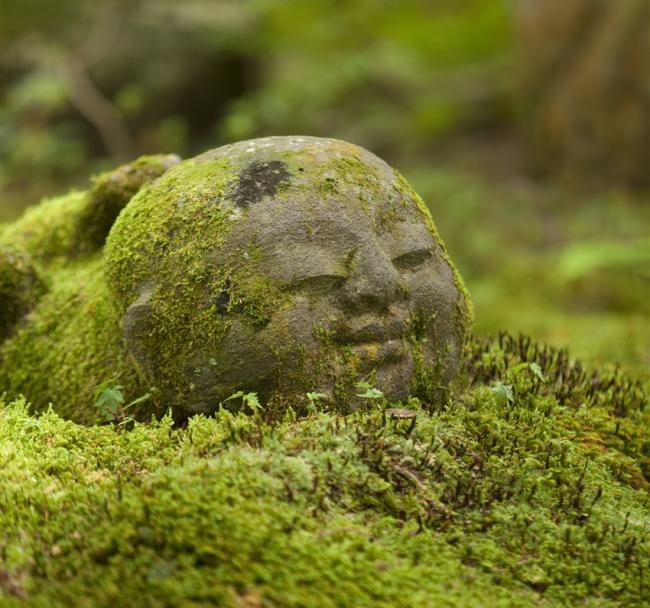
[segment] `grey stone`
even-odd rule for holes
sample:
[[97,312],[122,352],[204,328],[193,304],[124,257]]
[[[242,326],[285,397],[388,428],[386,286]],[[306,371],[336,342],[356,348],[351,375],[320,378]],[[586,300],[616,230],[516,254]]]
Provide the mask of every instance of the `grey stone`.
[[275,403],[299,399],[308,391],[321,391],[337,403],[354,402],[355,383],[366,379],[394,400],[413,394],[434,400],[458,371],[463,346],[471,327],[470,300],[435,230],[427,209],[403,178],[379,158],[361,148],[341,141],[308,137],[272,137],[224,146],[177,165],[130,202],[109,236],[107,248],[109,284],[125,309],[123,326],[128,349],[151,383],[162,388],[167,400],[186,414],[211,411],[234,390],[254,391]]

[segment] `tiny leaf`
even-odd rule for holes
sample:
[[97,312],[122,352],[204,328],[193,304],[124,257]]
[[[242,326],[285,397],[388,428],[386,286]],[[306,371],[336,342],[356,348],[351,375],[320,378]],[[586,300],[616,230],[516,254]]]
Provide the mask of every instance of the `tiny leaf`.
[[545,382],[546,381],[541,368],[536,362],[534,362],[529,364],[529,367],[532,372],[541,382]]
[[257,394],[253,392],[243,395],[243,401],[252,411],[256,412],[261,409],[261,405],[258,398]]
[[324,393],[316,392],[307,392],[306,395],[309,401],[314,402],[320,400],[329,398],[328,397],[328,395]]
[[514,397],[511,386],[501,383],[496,383],[491,389],[491,391],[495,397],[496,401],[498,405],[503,407],[509,403],[512,404],[514,401]]
[[378,399],[384,396],[383,392],[375,388],[367,388],[363,393],[357,394],[358,397],[368,399]]

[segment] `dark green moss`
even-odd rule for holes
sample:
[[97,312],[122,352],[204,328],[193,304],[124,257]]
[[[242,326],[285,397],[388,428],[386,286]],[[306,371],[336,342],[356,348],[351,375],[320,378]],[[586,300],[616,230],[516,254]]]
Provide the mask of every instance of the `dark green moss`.
[[154,156],[144,156],[131,163],[122,166],[114,170],[106,172],[93,178],[91,188],[88,194],[88,203],[77,220],[79,236],[78,249],[83,252],[90,252],[97,251],[103,245],[112,226],[120,212],[134,195],[146,184],[151,182],[181,160],[173,155],[158,155]]
[[0,245],[0,341],[5,339],[11,335],[20,321],[35,305],[37,301],[44,291],[45,287],[27,255],[8,247]]

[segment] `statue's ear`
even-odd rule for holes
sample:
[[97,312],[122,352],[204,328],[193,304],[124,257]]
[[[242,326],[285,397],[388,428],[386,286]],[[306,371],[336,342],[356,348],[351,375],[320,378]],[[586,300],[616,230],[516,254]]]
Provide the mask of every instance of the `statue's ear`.
[[151,297],[151,289],[144,289],[138,299],[129,306],[124,315],[122,322],[123,333],[126,349],[140,369],[143,372],[147,375],[151,375],[153,371],[153,365],[147,339],[152,331],[153,317],[150,301]]
[[45,291],[45,287],[32,263],[30,258],[27,254],[6,246],[0,246],[0,342],[12,335],[20,322],[35,305]]
[[180,162],[180,158],[175,155],[143,156],[132,163],[123,165],[114,170],[99,175],[94,178],[91,189],[88,194],[88,201],[83,212],[77,219],[79,249],[81,253],[90,253],[102,247],[114,222],[122,209],[142,187],[152,182],[170,168]]

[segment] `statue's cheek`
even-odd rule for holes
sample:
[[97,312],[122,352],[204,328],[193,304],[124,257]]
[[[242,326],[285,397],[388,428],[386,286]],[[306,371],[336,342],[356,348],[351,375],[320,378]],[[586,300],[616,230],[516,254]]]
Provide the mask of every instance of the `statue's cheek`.
[[447,265],[440,264],[432,268],[427,268],[411,275],[407,279],[407,285],[409,308],[413,311],[420,310],[435,313],[437,317],[448,319],[452,317],[455,304],[458,300],[459,294],[450,270]]

